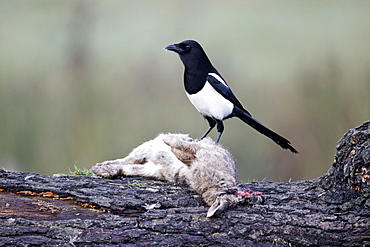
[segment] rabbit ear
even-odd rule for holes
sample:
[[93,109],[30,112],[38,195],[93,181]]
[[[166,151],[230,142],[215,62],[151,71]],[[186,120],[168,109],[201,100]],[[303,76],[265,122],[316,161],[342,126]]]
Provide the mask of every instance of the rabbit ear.
[[222,212],[228,208],[229,204],[229,202],[225,199],[227,198],[222,198],[218,197],[214,203],[212,204],[207,213],[207,217],[211,217]]

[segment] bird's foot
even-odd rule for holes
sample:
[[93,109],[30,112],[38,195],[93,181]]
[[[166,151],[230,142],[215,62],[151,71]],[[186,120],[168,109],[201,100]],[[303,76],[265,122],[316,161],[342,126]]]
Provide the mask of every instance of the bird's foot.
[[197,139],[193,139],[190,141],[194,142],[198,142],[204,139],[205,138],[199,138]]

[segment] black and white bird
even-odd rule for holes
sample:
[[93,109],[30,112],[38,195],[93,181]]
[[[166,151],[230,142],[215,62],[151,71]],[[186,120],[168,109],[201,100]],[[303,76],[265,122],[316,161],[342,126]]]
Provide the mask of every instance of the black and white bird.
[[190,101],[200,113],[209,123],[209,127],[200,140],[206,137],[213,128],[217,125],[218,135],[216,141],[218,143],[224,130],[223,120],[234,117],[237,117],[259,132],[270,138],[284,149],[288,149],[295,154],[299,152],[291,146],[289,141],[283,137],[272,131],[253,118],[249,112],[245,109],[235,96],[219,72],[214,68],[200,44],[196,41],[192,40],[188,40],[175,44],[169,45],[164,49],[178,53],[185,67],[184,74],[184,84],[186,93]]

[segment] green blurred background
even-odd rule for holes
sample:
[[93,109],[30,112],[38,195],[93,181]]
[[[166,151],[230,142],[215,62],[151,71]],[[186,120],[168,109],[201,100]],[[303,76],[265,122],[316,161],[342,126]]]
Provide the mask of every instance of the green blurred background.
[[[207,128],[207,124],[187,99],[182,86],[183,66],[177,55],[163,50],[166,45],[188,39],[197,39],[247,110],[262,123],[290,140],[301,155],[296,155],[284,150],[237,119],[225,120],[225,131],[221,141],[234,155],[238,162],[239,180],[264,179],[278,181],[309,179],[322,175],[332,164],[337,140],[347,131],[370,118],[370,1],[182,1],[176,0],[154,1],[35,0],[31,1],[1,0],[0,5],[0,167],[21,171],[30,171],[50,175],[54,173],[66,173],[76,160],[79,167],[89,168],[97,162],[123,157],[133,148],[163,132],[177,132],[188,133],[195,138],[200,137]],[[217,134],[214,130],[211,135],[214,139]]]

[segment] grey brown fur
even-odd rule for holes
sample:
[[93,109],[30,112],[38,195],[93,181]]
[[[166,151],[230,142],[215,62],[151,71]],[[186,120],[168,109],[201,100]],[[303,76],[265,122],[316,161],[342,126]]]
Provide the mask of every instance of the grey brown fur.
[[[161,134],[154,139],[146,142],[136,148],[125,158],[99,163],[92,167],[92,171],[95,175],[103,177],[109,177],[118,175],[151,177],[179,184],[187,184],[199,194],[207,204],[211,206],[208,211],[207,217],[211,217],[217,213],[224,211],[229,206],[245,201],[245,196],[237,195],[237,173],[235,161],[229,151],[220,145],[215,143],[211,138],[206,138],[200,141],[196,141],[183,134]],[[262,201],[257,198],[257,203]]]

